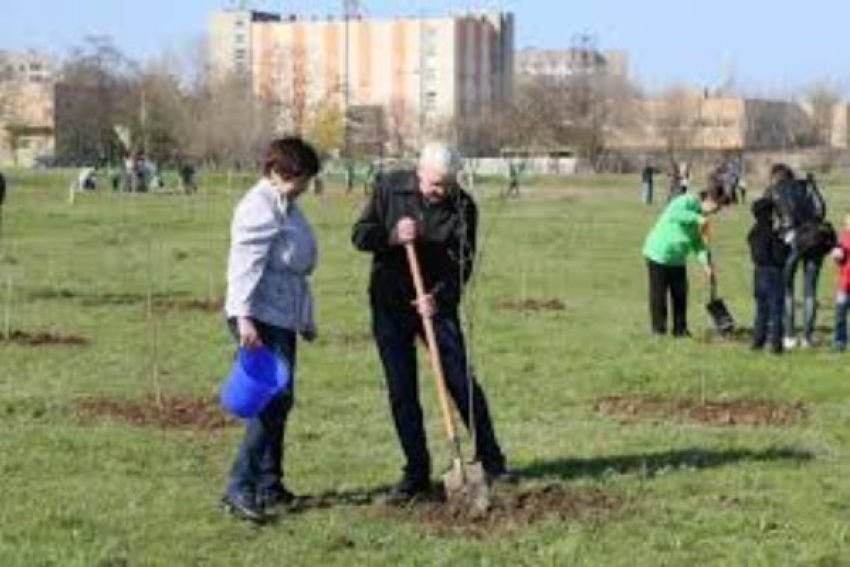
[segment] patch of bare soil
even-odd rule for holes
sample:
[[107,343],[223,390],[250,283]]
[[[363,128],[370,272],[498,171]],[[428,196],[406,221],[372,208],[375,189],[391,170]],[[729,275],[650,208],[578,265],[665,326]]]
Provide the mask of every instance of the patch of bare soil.
[[752,330],[745,328],[737,328],[728,332],[722,333],[715,329],[706,329],[702,336],[697,336],[696,341],[707,344],[742,344],[749,345],[752,341]]
[[562,300],[551,298],[536,299],[530,298],[524,300],[508,299],[504,299],[497,302],[497,307],[501,309],[525,312],[556,311],[566,311],[566,305]]
[[594,410],[603,413],[631,417],[646,417],[687,420],[711,425],[728,426],[740,425],[759,426],[779,426],[788,425],[806,418],[809,412],[808,408],[803,402],[783,403],[745,399],[715,402],[700,402],[688,399],[653,398],[635,396],[615,396],[601,398],[594,403]]
[[0,333],[0,344],[14,344],[32,347],[54,347],[77,346],[85,346],[89,344],[89,340],[82,337],[70,335],[64,335],[48,332],[43,332],[31,333],[19,330],[13,330],[7,335]]
[[178,300],[161,298],[163,299],[154,299],[153,306],[154,310],[161,313],[172,311],[189,311],[212,312],[222,311],[224,304],[224,298],[204,299],[192,299]]
[[123,400],[107,398],[88,398],[78,402],[78,408],[88,417],[104,417],[143,427],[152,427],[169,430],[188,430],[215,431],[232,425],[236,422],[228,417],[219,406],[217,399],[203,399],[188,397],[175,397],[171,398],[163,398],[159,404],[153,397],[142,400]]
[[624,510],[627,504],[623,497],[596,489],[571,489],[558,485],[546,485],[533,487],[515,487],[498,491],[494,494],[490,510],[483,516],[471,512],[469,508],[455,503],[438,500],[415,502],[404,507],[381,506],[381,513],[389,517],[419,524],[438,534],[486,537],[523,529],[545,521],[581,521],[600,520],[613,517]]

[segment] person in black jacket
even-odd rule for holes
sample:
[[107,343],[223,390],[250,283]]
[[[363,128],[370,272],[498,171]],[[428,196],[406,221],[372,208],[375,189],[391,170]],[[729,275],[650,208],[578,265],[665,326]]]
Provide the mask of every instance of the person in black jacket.
[[2,232],[2,221],[3,205],[5,200],[6,192],[6,180],[1,171],[0,174],[0,232]]
[[[417,169],[386,172],[376,184],[373,194],[353,227],[352,242],[357,249],[373,254],[369,291],[373,333],[384,369],[394,423],[406,460],[402,479],[391,491],[388,500],[396,503],[410,500],[430,491],[431,467],[418,392],[415,341],[423,332],[420,316],[432,317],[448,390],[464,422],[469,428],[470,402],[474,423],[476,457],[493,480],[507,477],[505,459],[497,440],[485,396],[476,379],[470,375],[458,308],[464,286],[471,275],[476,247],[477,208],[473,200],[456,182],[460,162],[453,150],[442,144],[429,144],[423,149]],[[415,242],[425,287],[429,294],[421,304],[417,301],[404,247],[408,242]]]
[[781,237],[791,248],[784,270],[785,293],[784,340],[786,349],[795,347],[797,343],[795,336],[795,312],[794,281],[798,268],[802,266],[803,276],[803,330],[802,347],[812,347],[817,313],[817,287],[824,257],[808,256],[802,253],[798,244],[798,235],[804,227],[822,222],[826,217],[826,204],[818,189],[813,177],[809,176],[805,180],[797,179],[792,169],[785,164],[779,163],[772,166],[770,174],[772,184],[763,195],[774,203],[774,217]]
[[774,203],[768,199],[762,198],[755,201],[752,206],[752,213],[756,220],[748,235],[748,239],[754,270],[754,294],[756,305],[752,347],[755,351],[763,349],[769,333],[771,348],[774,353],[779,354],[783,352],[783,307],[785,290],[783,272],[789,253],[789,247],[776,232],[773,225]]

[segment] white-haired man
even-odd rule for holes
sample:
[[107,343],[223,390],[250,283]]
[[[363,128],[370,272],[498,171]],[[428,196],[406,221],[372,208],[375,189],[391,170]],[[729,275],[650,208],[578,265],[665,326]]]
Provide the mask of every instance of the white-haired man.
[[[492,479],[507,477],[505,458],[497,441],[485,396],[474,377],[469,375],[463,334],[458,315],[458,307],[463,289],[471,273],[475,254],[477,211],[474,201],[456,182],[461,160],[451,148],[440,142],[423,147],[417,170],[398,170],[386,173],[375,187],[371,198],[353,227],[352,242],[356,248],[373,254],[369,293],[372,317],[372,330],[383,365],[394,423],[406,460],[403,477],[390,493],[389,501],[402,502],[430,492],[430,463],[417,384],[416,337],[422,335],[420,314],[432,318],[449,391],[465,423],[470,416],[470,389],[476,439],[476,455]],[[417,304],[404,248],[408,242],[415,242],[428,295],[425,301]]]

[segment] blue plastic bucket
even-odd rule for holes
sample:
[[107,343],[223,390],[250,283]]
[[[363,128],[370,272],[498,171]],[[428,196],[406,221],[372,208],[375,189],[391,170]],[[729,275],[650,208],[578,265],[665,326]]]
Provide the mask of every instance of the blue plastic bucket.
[[250,350],[240,346],[229,374],[221,388],[220,395],[221,403],[225,410],[238,417],[245,419],[253,418],[260,414],[271,399],[289,385],[290,373],[285,363],[265,346]]

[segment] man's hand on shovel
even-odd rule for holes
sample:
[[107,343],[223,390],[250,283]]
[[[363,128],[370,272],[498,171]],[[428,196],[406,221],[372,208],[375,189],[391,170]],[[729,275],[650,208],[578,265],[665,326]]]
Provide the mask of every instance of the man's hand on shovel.
[[433,318],[436,313],[436,302],[432,294],[427,294],[410,302],[411,304],[416,307],[418,312],[421,317],[430,319]]
[[410,217],[403,217],[398,222],[390,238],[391,241],[396,244],[403,245],[414,242],[418,235],[418,227],[416,221]]

